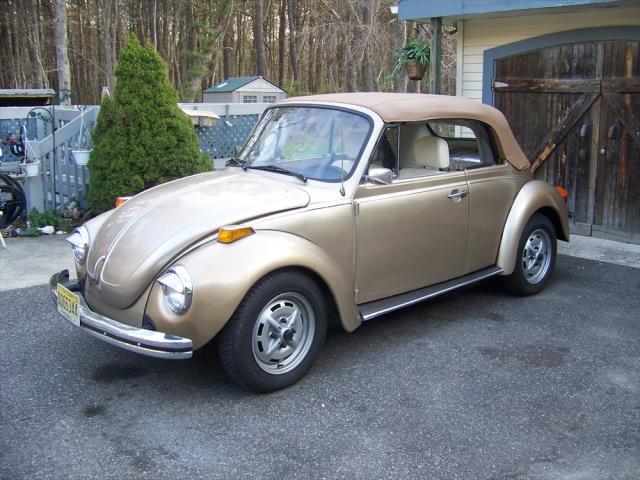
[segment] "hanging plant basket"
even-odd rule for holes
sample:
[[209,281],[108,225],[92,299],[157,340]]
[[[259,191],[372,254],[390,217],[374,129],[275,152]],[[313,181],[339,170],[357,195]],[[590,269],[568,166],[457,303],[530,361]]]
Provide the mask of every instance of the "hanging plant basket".
[[20,166],[23,172],[26,177],[33,177],[38,176],[39,172],[39,162],[34,162],[32,163],[21,163]]
[[86,166],[88,163],[90,154],[92,150],[90,149],[88,150],[72,150],[72,152],[76,165],[81,166]]
[[418,62],[414,61],[407,61],[404,66],[409,79],[414,80],[420,80],[425,76],[426,67],[422,64]]

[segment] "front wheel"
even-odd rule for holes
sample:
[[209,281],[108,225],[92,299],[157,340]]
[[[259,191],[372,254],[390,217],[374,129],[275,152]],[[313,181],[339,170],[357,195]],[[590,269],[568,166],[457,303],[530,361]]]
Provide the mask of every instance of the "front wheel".
[[285,271],[269,275],[257,283],[248,293],[221,333],[219,344],[220,357],[226,370],[237,383],[259,392],[269,392],[284,388],[296,382],[306,374],[318,355],[325,338],[327,326],[327,316],[324,298],[316,283],[307,276],[299,272]]
[[510,275],[503,278],[503,285],[511,293],[522,296],[535,294],[542,290],[547,282],[554,268],[557,250],[557,243],[555,230],[550,220],[542,214],[534,214],[524,228],[519,244],[514,272]]

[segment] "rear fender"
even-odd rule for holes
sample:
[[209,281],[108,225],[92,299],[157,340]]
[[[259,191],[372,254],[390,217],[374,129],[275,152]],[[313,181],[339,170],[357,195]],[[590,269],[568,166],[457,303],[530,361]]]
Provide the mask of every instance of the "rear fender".
[[556,229],[556,234],[559,240],[569,241],[569,230],[567,206],[559,193],[548,183],[538,180],[531,180],[524,185],[518,193],[507,218],[503,232],[497,260],[497,265],[503,269],[502,275],[510,275],[514,270],[516,262],[518,245],[524,229],[528,221],[534,213],[539,212],[549,217]]

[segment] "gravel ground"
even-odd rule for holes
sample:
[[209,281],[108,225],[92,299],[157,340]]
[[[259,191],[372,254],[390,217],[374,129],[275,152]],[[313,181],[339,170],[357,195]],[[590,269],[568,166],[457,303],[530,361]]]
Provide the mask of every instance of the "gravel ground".
[[57,317],[44,286],[0,292],[2,311],[0,346],[0,479],[179,479],[191,477],[213,479],[389,479],[640,479],[640,270],[560,255],[556,271],[547,289],[536,297],[516,298],[503,293],[496,280],[372,321],[351,334],[331,329],[321,358],[304,380],[287,390],[260,396],[237,388],[226,376],[212,348],[187,361],[173,362],[136,356],[91,339]]

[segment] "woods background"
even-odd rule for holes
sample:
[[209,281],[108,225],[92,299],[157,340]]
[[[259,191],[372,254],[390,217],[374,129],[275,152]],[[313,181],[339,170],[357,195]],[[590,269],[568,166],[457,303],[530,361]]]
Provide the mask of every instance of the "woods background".
[[[151,42],[167,64],[169,76],[184,102],[201,101],[201,90],[232,76],[261,75],[286,90],[289,95],[346,91],[407,91],[407,77],[389,80],[398,51],[406,41],[417,36],[426,40],[429,36],[428,26],[400,21],[389,10],[389,0],[60,0],[0,0],[2,20],[2,48],[0,52],[0,88],[71,88],[78,96],[77,103],[98,104],[102,87],[106,85],[113,91],[115,65],[118,52],[130,34],[134,34],[143,42]],[[455,35],[444,34],[442,93],[455,94]],[[409,81],[409,91],[415,91],[417,85]]]

